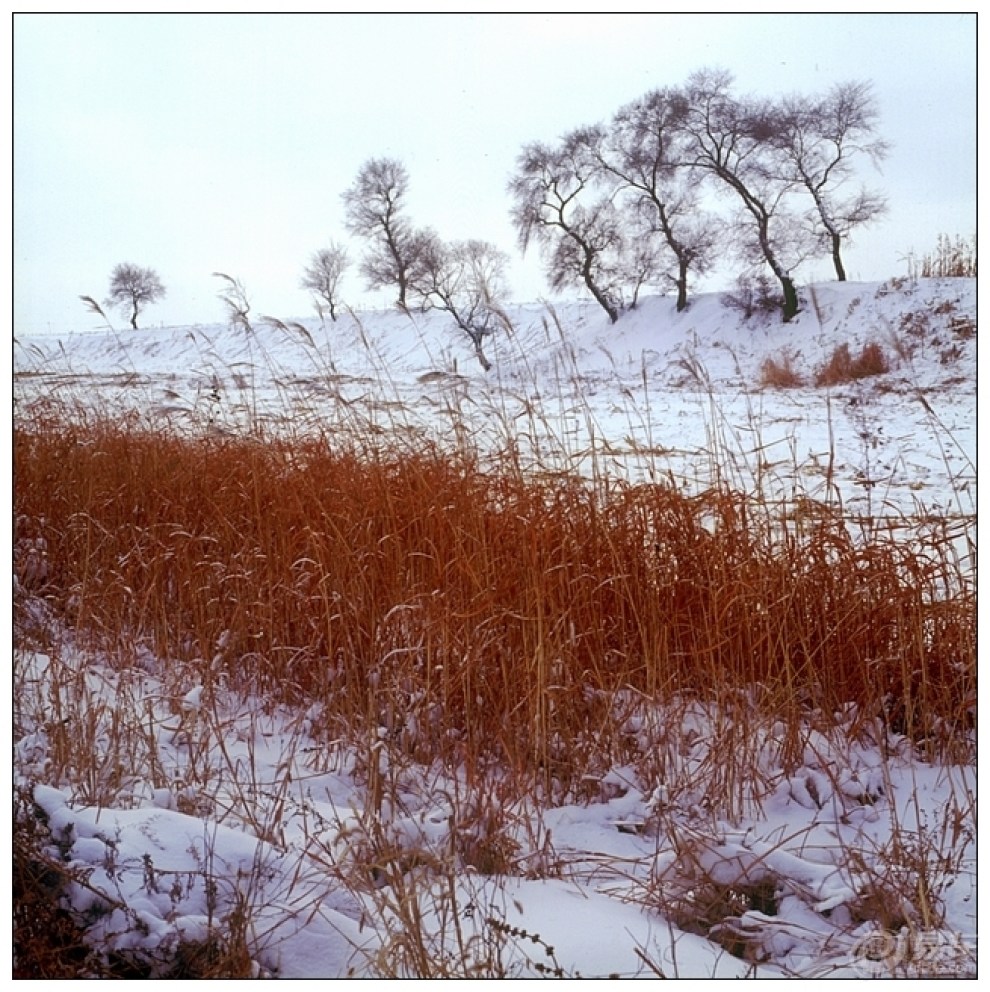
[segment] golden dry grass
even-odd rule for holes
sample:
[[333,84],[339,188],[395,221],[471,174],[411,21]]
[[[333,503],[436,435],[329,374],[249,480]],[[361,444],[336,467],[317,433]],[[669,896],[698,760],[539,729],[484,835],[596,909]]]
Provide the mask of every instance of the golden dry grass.
[[921,546],[880,530],[856,540],[837,511],[782,518],[775,509],[724,489],[690,497],[665,486],[525,474],[508,452],[497,467],[483,469],[469,449],[451,452],[427,446],[361,450],[339,438],[180,437],[105,418],[54,411],[15,426],[15,513],[22,526],[47,541],[48,569],[41,590],[82,635],[122,656],[142,641],[163,657],[200,662],[203,678],[239,681],[290,701],[332,701],[336,734],[351,737],[383,725],[419,757],[463,762],[469,773],[497,759],[520,784],[553,782],[566,792],[597,758],[620,759],[623,740],[611,703],[616,693],[630,689],[659,703],[682,693],[714,700],[744,690],[786,724],[855,707],[864,722],[879,718],[917,741],[945,743],[971,729],[976,667],[974,595],[946,537]]
[[874,341],[865,344],[858,355],[853,357],[847,343],[836,346],[828,360],[815,372],[815,386],[832,386],[890,372],[890,363],[881,345]]
[[761,365],[760,376],[760,387],[787,388],[796,388],[804,385],[804,378],[794,366],[794,357],[788,352],[784,352],[778,357],[768,356]]

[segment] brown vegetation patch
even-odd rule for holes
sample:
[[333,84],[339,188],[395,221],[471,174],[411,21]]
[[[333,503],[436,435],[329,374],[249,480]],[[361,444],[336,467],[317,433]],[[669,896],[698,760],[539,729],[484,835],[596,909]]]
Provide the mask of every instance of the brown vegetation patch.
[[777,357],[767,357],[761,365],[760,382],[761,387],[784,388],[796,388],[804,385],[804,379],[794,366],[794,356],[785,351]]
[[817,370],[815,377],[815,386],[833,386],[887,373],[891,368],[890,363],[881,345],[876,342],[868,342],[861,350],[858,356],[853,356],[847,343],[843,343],[835,347],[828,361]]

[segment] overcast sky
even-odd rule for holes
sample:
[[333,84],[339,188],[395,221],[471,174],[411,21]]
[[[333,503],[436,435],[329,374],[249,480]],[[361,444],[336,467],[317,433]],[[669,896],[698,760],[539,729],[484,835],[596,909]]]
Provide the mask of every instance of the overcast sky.
[[[347,241],[356,260],[363,246],[345,233],[341,195],[366,159],[382,156],[398,157],[410,171],[409,216],[448,239],[471,237],[494,241],[512,255],[512,299],[534,300],[547,293],[536,249],[523,260],[516,249],[505,186],[522,145],[599,121],[652,88],[683,83],[692,71],[707,66],[731,70],[738,94],[820,93],[841,80],[872,80],[881,112],[881,134],[894,145],[881,175],[862,162],[863,178],[889,194],[891,213],[878,227],[861,232],[847,257],[850,279],[873,280],[906,273],[905,254],[930,252],[939,233],[972,235],[976,228],[976,19],[974,14],[799,15],[642,14],[19,15],[14,19],[14,333],[76,330],[94,326],[78,296],[106,297],[112,266],[124,260],[157,269],[169,293],[142,318],[148,326],[222,321],[215,270],[240,278],[256,312],[287,318],[313,315],[299,276],[310,254],[332,240]],[[366,293],[355,263],[344,281],[344,298],[355,305],[388,305],[394,292]],[[798,271],[799,282],[830,276],[825,261]]]

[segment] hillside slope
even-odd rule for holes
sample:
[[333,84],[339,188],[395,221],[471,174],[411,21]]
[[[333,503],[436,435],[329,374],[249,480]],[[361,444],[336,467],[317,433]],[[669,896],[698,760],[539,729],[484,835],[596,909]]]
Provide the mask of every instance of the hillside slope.
[[[694,489],[721,479],[739,488],[766,487],[781,498],[798,488],[813,498],[841,497],[852,513],[970,512],[974,506],[976,446],[976,280],[898,280],[882,283],[829,283],[804,291],[802,313],[789,325],[764,314],[747,319],[716,293],[699,297],[680,315],[669,297],[648,298],[613,326],[594,303],[517,305],[506,309],[511,328],[485,346],[495,368],[483,374],[466,339],[442,313],[369,312],[346,315],[334,324],[259,318],[250,328],[215,325],[119,332],[104,329],[65,338],[38,337],[20,340],[15,348],[15,402],[28,402],[57,385],[60,397],[166,419],[180,429],[242,429],[261,418],[289,429],[396,435],[479,445],[484,451],[520,445],[535,468],[593,470],[633,478],[666,479]],[[854,360],[870,344],[877,346],[890,372],[825,388],[814,379],[843,344]],[[767,359],[792,368],[804,385],[787,389],[764,386],[761,372]]]

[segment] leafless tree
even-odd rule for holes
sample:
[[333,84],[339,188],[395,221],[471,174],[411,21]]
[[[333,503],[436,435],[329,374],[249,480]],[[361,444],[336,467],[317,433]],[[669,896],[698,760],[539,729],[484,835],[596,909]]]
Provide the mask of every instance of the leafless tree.
[[329,247],[314,252],[303,274],[301,286],[312,293],[319,316],[323,321],[324,307],[334,323],[338,317],[336,311],[340,301],[339,292],[339,285],[345,270],[350,264],[346,248],[332,241]]
[[407,310],[407,296],[420,245],[421,239],[403,213],[409,182],[407,170],[399,161],[387,158],[369,159],[361,168],[353,185],[342,195],[345,207],[347,230],[369,241],[370,248],[360,265],[370,289],[393,285],[398,287],[397,307]]
[[[683,94],[673,89],[652,91],[618,110],[607,127],[600,126],[588,133],[601,165],[624,183],[624,192],[641,230],[640,239],[660,238],[673,258],[677,268],[667,276],[677,291],[677,311],[687,308],[689,273],[703,274],[712,265],[717,229],[713,216],[701,208],[698,177],[685,164],[687,139],[683,127],[688,105]],[[661,252],[643,245],[638,251],[652,254],[660,273],[664,268]]]
[[422,235],[420,256],[413,288],[422,300],[424,309],[438,309],[450,315],[456,325],[471,341],[478,361],[487,373],[492,365],[484,351],[484,340],[507,323],[501,304],[507,294],[505,279],[508,257],[494,245],[486,241],[474,240],[445,243],[430,231]]
[[732,78],[727,72],[706,69],[695,73],[689,78],[686,89],[687,109],[683,126],[689,140],[685,164],[713,178],[721,188],[731,190],[739,199],[749,234],[747,241],[762,263],[768,265],[782,288],[782,314],[785,322],[794,318],[800,306],[792,271],[815,250],[811,238],[803,236],[807,228],[803,218],[792,208],[798,180],[782,176],[773,166],[770,153],[777,123],[773,104],[751,100],[739,100],[730,94]]
[[887,210],[885,196],[864,186],[849,192],[848,185],[854,174],[853,160],[866,155],[877,167],[889,152],[889,144],[878,137],[879,111],[870,84],[865,82],[838,83],[824,97],[791,96],[780,102],[778,117],[768,141],[777,153],[777,169],[784,180],[796,182],[809,193],[813,201],[817,232],[831,257],[838,281],[845,281],[846,273],[842,258],[842,247],[853,230],[874,221]]
[[142,308],[166,296],[166,291],[158,275],[153,269],[141,267],[131,263],[121,263],[114,267],[111,276],[109,295],[105,301],[105,305],[118,307],[125,312],[129,311],[131,327],[136,330],[138,326],[137,319]]
[[574,285],[585,286],[615,324],[620,316],[622,275],[620,265],[623,243],[622,225],[611,195],[614,191],[600,188],[601,167],[589,153],[584,133],[574,131],[554,147],[539,142],[526,145],[517,160],[517,167],[508,188],[513,201],[512,218],[523,252],[534,239],[544,250],[549,281],[555,290]]

